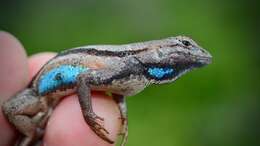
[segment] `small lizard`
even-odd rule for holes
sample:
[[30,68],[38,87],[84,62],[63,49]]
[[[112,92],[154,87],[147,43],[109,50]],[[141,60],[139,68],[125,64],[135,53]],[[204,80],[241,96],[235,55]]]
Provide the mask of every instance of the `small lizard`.
[[54,108],[63,96],[74,93],[77,93],[84,118],[86,122],[97,135],[104,140],[110,143],[115,143],[107,137],[109,133],[101,123],[105,120],[93,112],[91,100],[91,90],[104,91],[110,92],[117,103],[120,110],[123,123],[122,129],[123,137],[122,146],[126,144],[128,132],[127,113],[125,97],[135,95],[151,84],[159,84],[173,82],[185,73],[195,68],[201,67],[210,63],[212,57],[207,51],[203,49],[190,38],[183,36],[176,36],[163,39],[143,42],[120,45],[93,45],[75,48],[63,51],[45,64],[34,78],[28,87],[15,95],[4,103],[2,108],[6,117],[17,129],[21,133],[22,137],[16,144],[18,146],[28,146],[33,145],[42,137],[46,123]]

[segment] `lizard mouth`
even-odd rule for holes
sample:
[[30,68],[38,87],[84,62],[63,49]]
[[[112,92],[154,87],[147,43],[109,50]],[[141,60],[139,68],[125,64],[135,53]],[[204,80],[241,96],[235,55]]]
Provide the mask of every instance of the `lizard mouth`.
[[201,58],[190,61],[184,62],[177,62],[172,65],[158,64],[149,64],[146,68],[146,73],[147,78],[151,79],[155,81],[155,83],[163,83],[176,80],[177,79],[181,76],[195,68],[199,68],[204,66],[210,63],[212,58],[202,57]]
[[205,66],[211,63],[212,61],[212,57],[201,57],[197,58],[197,60],[194,64],[193,62],[194,65],[193,66],[197,68]]
[[200,58],[194,62],[185,63],[177,64],[173,65],[172,67],[175,71],[175,72],[172,77],[174,80],[178,78],[184,74],[196,68],[200,68],[205,66],[211,63],[211,58],[209,57],[202,57]]

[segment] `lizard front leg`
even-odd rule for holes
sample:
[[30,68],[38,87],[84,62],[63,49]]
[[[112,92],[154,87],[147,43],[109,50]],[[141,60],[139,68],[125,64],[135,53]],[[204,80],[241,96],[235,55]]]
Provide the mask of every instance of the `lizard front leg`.
[[91,91],[90,86],[93,84],[99,84],[100,81],[97,79],[96,72],[98,72],[102,74],[101,71],[91,70],[93,71],[90,71],[80,74],[77,79],[77,92],[79,99],[79,101],[83,115],[84,118],[86,122],[95,133],[101,138],[109,143],[114,143],[114,141],[110,140],[106,135],[110,133],[101,125],[99,121],[103,122],[104,120],[104,119],[95,114],[93,110],[91,98]]
[[[137,74],[143,71],[143,66],[135,59],[137,58],[129,58],[125,63],[124,65],[120,65],[111,67],[112,68],[96,69],[90,69],[85,72],[80,74],[77,79],[77,91],[83,115],[85,119],[85,120],[89,125],[92,130],[100,137],[106,141],[110,143],[114,143],[115,142],[111,140],[105,135],[110,133],[101,125],[98,123],[98,119],[99,120],[103,121],[103,118],[101,118],[94,113],[92,108],[91,97],[90,93],[91,87],[94,87],[101,88],[102,91],[102,87],[108,85],[112,85],[114,81],[122,78],[126,78],[131,76],[131,74]],[[121,117],[123,121],[123,132],[124,136],[123,141],[123,146],[126,142],[127,138],[127,122],[126,105],[124,100],[122,99],[118,99],[118,103],[121,114]],[[116,90],[120,90],[118,86],[115,86]]]
[[127,106],[125,97],[121,95],[113,94],[113,97],[116,102],[118,105],[120,111],[122,123],[122,126],[120,134],[123,136],[122,139],[121,146],[125,146],[128,138],[128,125],[127,110]]

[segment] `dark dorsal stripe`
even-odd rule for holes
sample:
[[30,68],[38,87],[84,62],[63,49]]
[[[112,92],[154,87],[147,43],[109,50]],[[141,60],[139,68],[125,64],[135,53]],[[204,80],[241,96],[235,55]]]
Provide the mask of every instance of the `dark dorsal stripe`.
[[57,57],[62,56],[69,54],[85,53],[86,54],[97,56],[114,56],[123,57],[131,55],[134,55],[145,51],[149,49],[147,48],[145,48],[137,50],[133,50],[119,51],[100,50],[93,48],[77,48],[79,49],[66,50],[68,51],[61,52],[61,53],[57,55]]

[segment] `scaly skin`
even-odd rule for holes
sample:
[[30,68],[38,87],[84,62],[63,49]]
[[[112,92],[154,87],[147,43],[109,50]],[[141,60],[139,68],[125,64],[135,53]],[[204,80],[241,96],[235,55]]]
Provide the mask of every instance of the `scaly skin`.
[[28,146],[36,144],[38,140],[42,137],[46,123],[54,108],[63,96],[74,93],[78,94],[83,116],[86,122],[99,137],[110,143],[115,143],[107,137],[109,133],[102,125],[104,119],[93,112],[91,99],[90,90],[106,91],[111,92],[121,112],[123,128],[122,129],[123,139],[122,146],[126,144],[128,132],[127,119],[127,111],[124,97],[135,95],[151,84],[160,84],[173,82],[185,73],[193,69],[207,65],[211,62],[211,55],[188,37],[179,36],[163,39],[144,42],[121,45],[98,45],[86,46],[67,50],[62,52],[45,64],[39,72],[34,78],[28,88],[20,92],[3,104],[3,109],[4,113],[8,119],[20,132],[24,136],[17,143],[18,146]]

